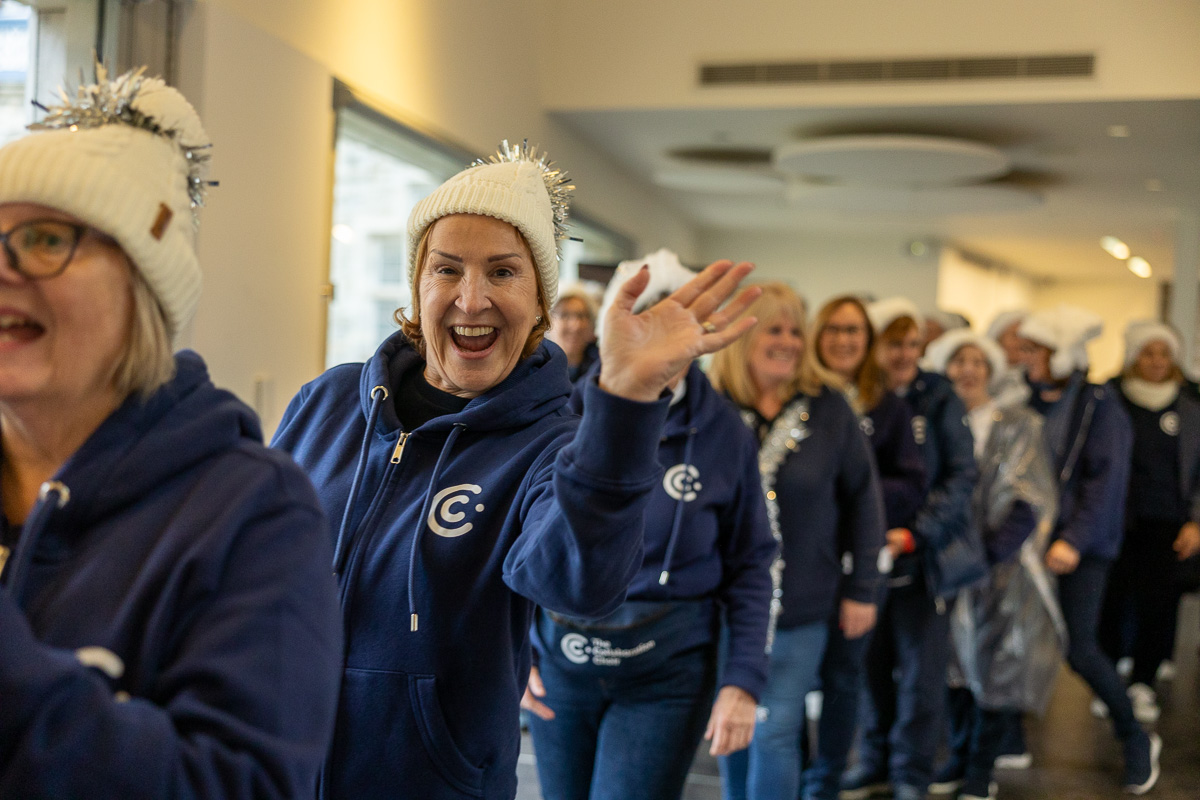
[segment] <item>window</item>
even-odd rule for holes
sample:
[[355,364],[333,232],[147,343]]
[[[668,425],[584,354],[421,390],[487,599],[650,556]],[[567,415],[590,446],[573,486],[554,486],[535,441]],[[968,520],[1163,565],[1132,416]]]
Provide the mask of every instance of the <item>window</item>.
[[35,100],[47,105],[57,102],[60,87],[73,92],[80,74],[91,80],[96,54],[111,65],[120,21],[120,4],[113,0],[0,0],[0,145],[21,136],[38,113],[31,101]]
[[[326,367],[369,359],[384,338],[399,329],[393,318],[396,310],[409,307],[407,220],[414,205],[477,157],[473,153],[402,125],[359,99],[350,88],[338,82],[334,92],[337,123],[335,150],[330,280],[332,288],[326,327]],[[607,279],[616,263],[632,254],[630,241],[573,210],[569,234],[579,240],[562,244],[561,280],[565,283],[584,277]]]
[[334,293],[329,308],[326,341],[326,366],[368,359],[383,339],[398,329],[393,319],[394,311],[409,304],[406,230],[408,217],[415,204],[471,160],[465,153],[454,153],[354,102],[346,102],[349,93],[339,84],[343,107],[338,108],[330,275]]
[[30,123],[29,111],[32,107],[27,98],[27,85],[29,77],[32,48],[31,43],[31,32],[32,10],[27,6],[9,1],[0,1],[0,144],[6,143],[22,135],[26,125]]

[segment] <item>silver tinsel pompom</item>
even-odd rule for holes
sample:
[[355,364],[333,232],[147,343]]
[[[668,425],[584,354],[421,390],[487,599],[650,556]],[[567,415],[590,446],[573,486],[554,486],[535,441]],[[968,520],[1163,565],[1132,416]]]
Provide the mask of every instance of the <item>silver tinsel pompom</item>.
[[471,166],[480,166],[489,164],[527,161],[539,167],[551,202],[555,235],[556,240],[561,241],[568,238],[567,224],[571,194],[576,188],[565,171],[557,169],[547,154],[536,146],[531,147],[526,139],[519,145],[510,145],[509,140],[503,140],[497,152],[486,159],[477,159]]
[[29,130],[82,130],[120,124],[147,131],[168,140],[178,148],[186,163],[188,191],[194,222],[198,222],[198,211],[204,204],[207,189],[216,183],[206,180],[205,175],[211,157],[208,151],[211,146],[196,114],[183,96],[159,79],[145,77],[145,66],[110,79],[106,66],[98,62],[95,66],[95,83],[86,85],[81,71],[80,82],[73,98],[65,89],[60,89],[61,104],[47,107],[35,102],[47,114],[42,120],[29,126]]

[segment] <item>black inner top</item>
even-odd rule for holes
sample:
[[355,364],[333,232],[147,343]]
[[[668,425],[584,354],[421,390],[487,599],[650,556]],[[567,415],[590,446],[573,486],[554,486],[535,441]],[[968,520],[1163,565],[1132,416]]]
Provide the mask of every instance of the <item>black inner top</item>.
[[431,420],[443,415],[460,413],[471,400],[445,392],[430,385],[425,378],[423,365],[418,364],[403,375],[395,393],[395,410],[404,430],[411,431]]

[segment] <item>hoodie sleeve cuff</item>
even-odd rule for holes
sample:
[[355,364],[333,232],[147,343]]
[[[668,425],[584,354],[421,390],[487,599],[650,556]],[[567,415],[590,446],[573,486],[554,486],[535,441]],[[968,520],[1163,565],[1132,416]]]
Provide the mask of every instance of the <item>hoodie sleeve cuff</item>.
[[669,394],[651,404],[629,400],[611,394],[601,389],[595,379],[590,379],[585,388],[584,412],[575,438],[573,463],[579,471],[607,483],[620,484],[639,484],[656,481],[660,470],[657,454],[669,406]]
[[730,662],[726,665],[720,681],[720,686],[734,686],[742,689],[752,696],[756,703],[760,701],[762,693],[766,683],[766,676],[765,671],[751,668],[745,665]]

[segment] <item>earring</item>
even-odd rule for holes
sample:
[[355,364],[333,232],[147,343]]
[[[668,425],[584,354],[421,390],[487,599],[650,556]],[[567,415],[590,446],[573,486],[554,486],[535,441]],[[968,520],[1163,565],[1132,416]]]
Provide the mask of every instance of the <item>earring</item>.
[[536,323],[539,324],[541,323],[543,319],[542,315],[538,315],[535,320]]

